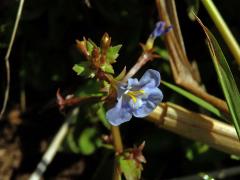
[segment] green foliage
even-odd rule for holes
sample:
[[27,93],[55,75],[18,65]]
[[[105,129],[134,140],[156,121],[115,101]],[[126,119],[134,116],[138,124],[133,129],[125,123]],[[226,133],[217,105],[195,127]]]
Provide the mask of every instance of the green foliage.
[[93,96],[101,96],[104,94],[100,92],[99,91],[100,87],[100,83],[98,81],[91,79],[92,80],[88,80],[84,85],[79,87],[76,92],[75,95],[80,97]]
[[97,103],[99,104],[98,108],[99,107],[96,113],[97,113],[97,115],[99,119],[106,128],[110,130],[110,125],[106,118],[106,112],[103,106],[103,103]]
[[188,148],[187,149],[186,154],[186,158],[192,161],[193,160],[200,155],[207,152],[209,150],[209,146],[206,144],[200,142],[196,142],[194,143]]
[[163,60],[168,61],[169,59],[169,55],[167,50],[165,49],[160,48],[156,47],[155,50],[156,53],[160,56],[161,60]]
[[96,137],[95,139],[97,131],[95,128],[85,128],[81,134],[78,140],[79,149],[82,154],[86,155],[90,155],[95,152],[96,148]]
[[73,129],[70,129],[67,136],[66,141],[64,148],[64,149],[77,154],[80,153],[84,155],[89,155],[93,154],[99,145],[99,140],[97,137],[97,129],[95,128],[84,128],[80,134],[76,136],[76,128],[71,128]]
[[66,144],[69,150],[74,153],[80,153],[80,150],[75,140],[74,135],[74,128],[71,128],[71,130],[70,128],[67,136],[66,139]]
[[106,63],[102,65],[101,68],[104,72],[112,74],[114,74],[114,70],[111,64]]
[[[116,60],[119,55],[119,51],[122,46],[123,45],[110,46],[111,40],[111,39],[106,32],[102,37],[101,46],[102,47],[98,47],[91,39],[86,40],[84,37],[83,41],[75,41],[77,42],[77,46],[84,56],[87,61],[82,62],[73,66],[73,70],[78,74],[76,75],[82,75],[88,78],[92,78],[96,76],[100,69],[103,73],[112,74],[114,74],[114,70],[112,66],[112,64],[116,62]],[[100,77],[95,77],[98,78]],[[102,78],[101,76],[100,79]]]
[[234,160],[240,161],[240,156],[235,155],[231,154],[233,155],[230,155],[230,158]]
[[204,180],[214,180],[214,178],[207,174],[202,172],[203,173],[199,173],[199,176]]
[[120,168],[126,179],[127,180],[135,180],[140,179],[141,175],[142,167],[143,166],[135,161],[137,160],[132,159],[128,159],[124,156],[120,156],[118,160],[119,164],[120,164]]
[[86,69],[83,65],[79,64],[75,64],[73,67],[73,69],[77,74],[78,75],[79,75]]
[[178,93],[187,98],[193,102],[199,105],[209,111],[220,117],[222,117],[221,114],[221,112],[215,107],[206,101],[185,90],[177,86],[164,81],[161,81],[162,84]]
[[111,64],[115,63],[117,58],[118,58],[119,54],[119,50],[121,49],[122,45],[120,44],[121,45],[112,46],[114,47],[109,47],[107,50],[106,59],[107,63]]
[[227,102],[228,106],[233,122],[235,128],[239,137],[240,137],[240,94],[233,76],[226,59],[217,41],[211,32],[203,25],[202,26],[203,28],[207,36],[207,37],[209,48],[214,64],[220,83],[225,97]]
[[72,69],[78,74],[76,75],[80,75],[88,78],[92,78],[95,77],[95,72],[90,70],[90,63],[87,61],[85,61],[78,64],[75,64]]
[[91,55],[93,52],[94,47],[96,47],[96,45],[90,40],[85,42],[87,43],[86,44],[87,52]]

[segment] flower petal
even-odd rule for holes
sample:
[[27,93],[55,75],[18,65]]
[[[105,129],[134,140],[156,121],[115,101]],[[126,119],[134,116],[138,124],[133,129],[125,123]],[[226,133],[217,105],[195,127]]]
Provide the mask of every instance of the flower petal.
[[128,81],[128,89],[129,89],[139,86],[139,82],[137,78],[129,78]]
[[139,108],[143,105],[143,102],[141,98],[137,98],[135,103],[132,98],[129,102],[129,105],[132,110],[133,111]]
[[133,110],[133,114],[135,117],[139,117],[141,118],[146,116],[150,114],[162,100],[163,99],[163,95],[161,90],[157,88],[149,88],[144,90],[146,94],[145,93],[145,97],[142,100],[142,106],[140,108],[136,109]]
[[107,118],[111,125],[116,126],[117,126],[123,123],[128,121],[132,118],[132,114],[129,112],[129,108],[128,108],[124,106],[123,107],[122,96],[118,101],[118,102],[115,107],[111,108],[113,109],[108,110],[106,114],[106,118]]
[[160,21],[156,23],[154,31],[151,33],[151,37],[152,36],[155,38],[165,34],[170,31],[173,27],[172,25],[167,27],[165,27],[166,23],[164,21]]
[[148,69],[150,70],[147,70],[141,78],[139,82],[140,84],[140,86],[150,88],[154,88],[159,86],[160,84],[161,76],[160,78],[160,73],[157,71],[152,69]]
[[156,23],[154,31],[152,32],[152,36],[156,38],[157,37],[158,37],[164,33],[164,27],[166,23],[164,21],[160,21]]

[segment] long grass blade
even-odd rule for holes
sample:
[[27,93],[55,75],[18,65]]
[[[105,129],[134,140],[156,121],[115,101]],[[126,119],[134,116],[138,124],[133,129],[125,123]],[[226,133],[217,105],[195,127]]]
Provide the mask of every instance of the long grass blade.
[[199,18],[198,20],[204,31],[207,37],[208,44],[209,48],[214,64],[217,73],[223,92],[226,99],[227,103],[232,119],[234,125],[238,135],[239,138],[240,136],[240,94],[235,81],[232,73],[225,57],[217,41],[212,33],[204,26],[200,20]]
[[217,115],[217,116],[222,118],[221,112],[214,106],[212,105],[206,101],[185,90],[177,86],[167,82],[163,81],[161,81],[162,84],[169,88],[185,97],[193,102],[209,111],[216,115]]

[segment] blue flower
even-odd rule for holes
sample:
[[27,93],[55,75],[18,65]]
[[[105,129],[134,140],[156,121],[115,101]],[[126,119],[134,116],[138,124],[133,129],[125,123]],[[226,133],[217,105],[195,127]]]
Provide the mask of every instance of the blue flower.
[[117,91],[118,95],[117,100],[117,104],[113,108],[108,110],[106,114],[107,118],[111,125],[117,126],[125,122],[129,121],[132,117],[132,115],[136,117],[141,118],[145,117],[151,113],[162,100],[163,96],[162,91],[158,87],[160,84],[161,77],[159,72],[152,69],[148,69],[143,75],[140,80],[134,78],[129,78],[127,83],[123,83],[118,86]]
[[145,51],[152,50],[154,43],[155,39],[160,36],[164,35],[168,32],[174,27],[171,26],[165,27],[166,23],[163,21],[158,21],[155,25],[155,29],[153,31],[150,35],[144,47],[144,49]]
[[172,26],[165,27],[166,23],[164,21],[160,21],[156,23],[154,31],[151,33],[151,36],[155,38],[165,34],[171,30],[172,28]]

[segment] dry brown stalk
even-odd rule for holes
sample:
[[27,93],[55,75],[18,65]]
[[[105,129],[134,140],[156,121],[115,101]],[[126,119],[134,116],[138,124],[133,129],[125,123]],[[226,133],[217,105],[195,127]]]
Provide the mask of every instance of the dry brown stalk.
[[192,65],[189,61],[185,52],[185,49],[180,29],[174,0],[156,0],[156,4],[157,6],[160,19],[166,22],[168,27],[172,23],[177,29],[166,34],[165,42],[170,56],[170,63],[172,70],[174,79],[177,84],[183,87],[188,90],[194,94],[207,101],[218,108],[224,113],[228,113],[228,109],[227,105],[225,101],[212,95],[208,93],[202,88],[198,70],[192,66]]
[[163,103],[155,109],[146,119],[151,122],[155,123],[159,127],[180,135],[190,139],[199,141],[205,143],[214,148],[221,151],[231,154],[240,155],[240,142],[234,127],[228,124],[222,122],[218,120],[202,114],[193,112],[186,109],[177,105],[170,103]]

